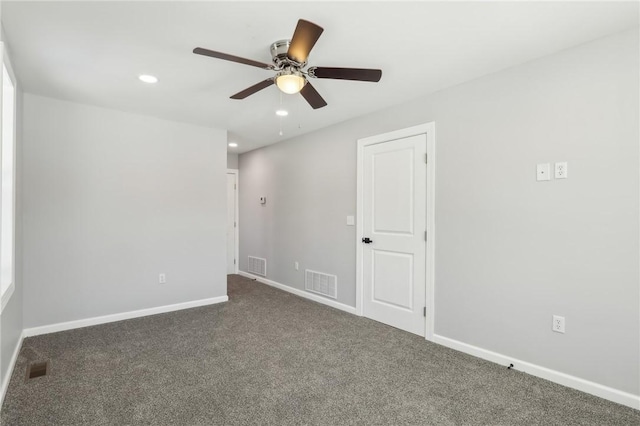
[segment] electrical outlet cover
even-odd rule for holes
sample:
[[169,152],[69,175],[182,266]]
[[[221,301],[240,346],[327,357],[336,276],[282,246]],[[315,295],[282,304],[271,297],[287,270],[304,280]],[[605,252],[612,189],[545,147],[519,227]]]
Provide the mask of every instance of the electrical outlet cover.
[[568,167],[567,162],[559,162],[555,163],[555,178],[558,179],[566,179],[568,176]]
[[565,333],[565,318],[561,316],[555,315],[553,315],[552,330],[555,332],[561,333]]

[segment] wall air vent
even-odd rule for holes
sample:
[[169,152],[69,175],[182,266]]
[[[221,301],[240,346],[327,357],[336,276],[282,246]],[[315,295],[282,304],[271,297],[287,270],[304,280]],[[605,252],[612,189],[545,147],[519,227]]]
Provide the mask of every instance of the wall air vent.
[[305,290],[316,293],[336,299],[337,297],[337,276],[323,273],[307,269],[305,272]]
[[265,277],[266,277],[267,267],[267,263],[266,259],[252,256],[248,256],[247,272]]

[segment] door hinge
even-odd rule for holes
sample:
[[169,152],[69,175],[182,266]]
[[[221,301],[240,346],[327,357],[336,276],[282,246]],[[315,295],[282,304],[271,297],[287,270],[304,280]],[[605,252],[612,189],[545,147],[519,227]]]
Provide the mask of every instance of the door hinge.
[[238,226],[237,225],[235,221],[234,222],[234,228]]
[[234,184],[234,190],[237,189],[237,184]]
[[236,263],[236,259],[234,259],[234,266]]
[[425,163],[428,163],[428,154],[425,154]]
[[427,241],[427,232],[425,229],[424,236],[425,241]]
[[423,310],[423,316],[426,317],[426,307],[424,307]]

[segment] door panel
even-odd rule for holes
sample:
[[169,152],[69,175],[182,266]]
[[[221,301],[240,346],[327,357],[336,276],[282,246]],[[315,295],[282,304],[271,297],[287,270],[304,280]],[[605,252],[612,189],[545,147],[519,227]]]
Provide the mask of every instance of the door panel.
[[410,148],[403,148],[395,151],[383,152],[373,154],[372,175],[375,180],[373,184],[374,222],[374,232],[397,233],[411,234],[413,230],[413,193],[412,189],[414,151]]
[[[372,277],[373,301],[378,302],[385,303],[409,310],[413,310],[413,256],[412,254],[373,250],[373,272]],[[394,286],[387,285],[394,282]]]
[[425,239],[426,223],[426,135],[422,134],[365,146],[363,152],[363,236],[372,239],[371,244],[363,244],[363,315],[370,318],[419,335],[425,336],[425,320],[423,313],[426,296],[426,243]]

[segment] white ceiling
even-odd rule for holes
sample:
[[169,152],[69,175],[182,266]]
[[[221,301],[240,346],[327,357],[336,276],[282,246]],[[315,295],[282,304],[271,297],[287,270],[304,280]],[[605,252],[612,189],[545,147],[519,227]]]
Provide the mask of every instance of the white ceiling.
[[[594,39],[638,26],[638,2],[415,2],[409,3],[387,2],[254,2],[2,2],[2,19],[17,76],[26,92],[229,130],[229,139],[241,144],[234,152],[243,152],[330,125],[448,87]],[[230,100],[229,96],[274,74],[270,71],[192,54],[193,47],[203,47],[270,63],[269,44],[280,39],[291,37],[298,18],[305,18],[326,29],[309,57],[309,65],[381,68],[383,72],[381,83],[311,80],[329,106],[313,111],[300,95],[281,95],[274,85],[244,100]],[[160,81],[155,85],[144,85],[136,77],[143,73],[156,75]],[[290,115],[282,120],[274,114],[281,100]],[[278,136],[281,121],[284,135]]]

